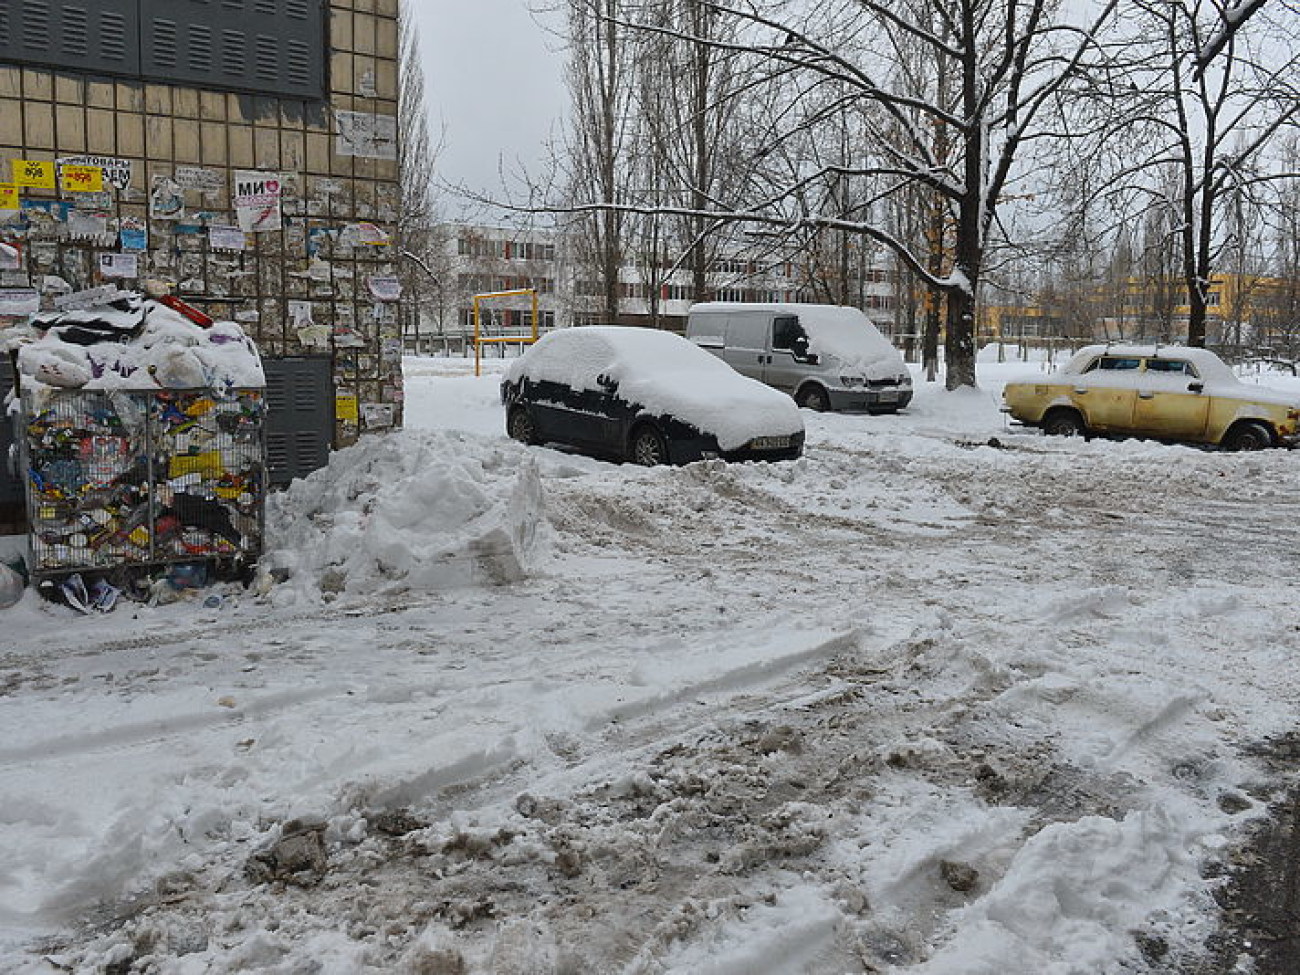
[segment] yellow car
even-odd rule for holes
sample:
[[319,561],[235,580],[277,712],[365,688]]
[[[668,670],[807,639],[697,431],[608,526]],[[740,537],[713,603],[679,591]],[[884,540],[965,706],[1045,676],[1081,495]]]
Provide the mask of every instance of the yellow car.
[[1294,446],[1299,437],[1300,396],[1269,388],[1241,383],[1219,357],[1204,349],[1169,346],[1093,345],[1083,348],[1058,372],[1035,381],[1008,383],[1004,390],[1004,411],[1023,424],[1041,427],[1045,434],[1071,436],[1096,434],[1147,437],[1164,440],[1217,445],[1229,450],[1257,450],[1279,445]]

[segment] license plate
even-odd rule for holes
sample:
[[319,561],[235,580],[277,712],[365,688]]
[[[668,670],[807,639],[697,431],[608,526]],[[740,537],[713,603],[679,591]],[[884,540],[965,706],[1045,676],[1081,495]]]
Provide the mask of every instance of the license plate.
[[790,446],[790,437],[786,436],[772,436],[770,437],[759,437],[750,441],[750,447],[757,450],[786,448]]
[[898,392],[895,390],[885,390],[878,393],[878,400],[882,402],[892,402],[898,400]]

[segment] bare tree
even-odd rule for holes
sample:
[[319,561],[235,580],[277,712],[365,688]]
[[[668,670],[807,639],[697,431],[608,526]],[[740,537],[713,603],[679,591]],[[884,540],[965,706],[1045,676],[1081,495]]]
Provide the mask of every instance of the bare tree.
[[398,113],[399,188],[401,201],[396,228],[397,250],[400,257],[399,276],[406,300],[404,306],[408,318],[403,332],[413,334],[418,349],[422,323],[427,312],[431,312],[441,325],[446,309],[447,285],[445,269],[441,268],[443,253],[442,241],[438,231],[438,214],[432,187],[432,180],[438,152],[430,133],[425,98],[425,84],[417,38],[407,2],[399,6],[400,74]]
[[626,12],[624,0],[568,0],[570,51],[568,83],[573,104],[572,128],[567,156],[570,166],[568,191],[586,206],[574,208],[573,236],[580,276],[599,293],[598,318],[609,323],[619,320],[620,274],[626,251],[624,206],[631,197],[633,188],[627,184],[636,118],[633,108],[635,49],[630,36],[619,26]]
[[1219,22],[1209,35],[1196,57],[1196,74],[1204,71],[1222,52],[1245,25],[1248,20],[1261,10],[1266,0],[1236,0],[1222,5],[1218,10]]
[[[859,234],[891,249],[915,275],[947,298],[947,387],[975,384],[975,305],[991,227],[1004,193],[1015,177],[1016,154],[1029,142],[1046,134],[1036,127],[1045,108],[1075,76],[1095,48],[1097,33],[1109,22],[1118,0],[1108,0],[1084,23],[1070,24],[1050,0],[916,0],[914,10],[874,0],[810,0],[806,12],[796,16],[767,12],[770,7],[788,9],[788,4],[731,5],[713,0],[697,1],[731,27],[718,38],[690,38],[719,50],[746,54],[766,70],[768,83],[786,86],[791,108],[780,124],[780,139],[815,137],[839,110],[855,107],[867,121],[863,141],[871,154],[848,165],[808,166],[786,184],[751,188],[744,207],[667,208],[682,215],[789,226],[810,226]],[[874,208],[868,218],[834,211],[832,194],[821,194],[830,209],[817,215],[799,212],[807,187],[845,179],[868,182],[867,198],[882,198],[919,184],[943,199],[951,212],[953,245],[937,273],[927,255],[892,234]],[[931,101],[904,90],[888,76],[888,39],[902,31],[950,69],[953,97],[939,91]],[[574,204],[578,209],[646,212],[666,209],[644,199],[615,205],[606,199]],[[624,11],[616,23],[626,29],[683,36],[685,32],[634,19]],[[951,139],[950,159],[935,155],[935,127],[945,128]],[[572,0],[584,4],[589,15],[606,7],[611,0]],[[904,137],[890,144],[882,137],[891,124]]]
[[1222,259],[1229,238],[1224,229],[1228,200],[1237,195],[1249,197],[1280,175],[1266,160],[1279,135],[1300,121],[1300,30],[1291,11],[1280,5],[1281,17],[1270,16],[1272,8],[1252,6],[1248,24],[1243,17],[1215,48],[1224,16],[1212,7],[1157,0],[1136,0],[1136,26],[1149,40],[1139,77],[1146,93],[1134,122],[1150,149],[1127,172],[1138,175],[1176,170],[1180,272],[1189,310],[1186,338],[1189,345],[1204,345],[1212,274]]
[[1280,154],[1281,171],[1292,174],[1293,178],[1280,185],[1275,207],[1271,208],[1270,227],[1275,242],[1269,268],[1272,279],[1268,299],[1258,311],[1258,326],[1256,338],[1260,353],[1289,363],[1294,372],[1300,362],[1300,175],[1300,136],[1294,135],[1284,140]]

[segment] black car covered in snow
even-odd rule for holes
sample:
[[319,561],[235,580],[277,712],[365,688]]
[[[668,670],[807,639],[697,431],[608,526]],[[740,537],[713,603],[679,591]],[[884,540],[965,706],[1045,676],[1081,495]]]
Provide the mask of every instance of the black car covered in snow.
[[508,368],[501,387],[508,435],[531,444],[554,443],[599,456],[632,461],[643,465],[678,464],[715,457],[731,460],[785,460],[799,457],[804,445],[804,425],[799,411],[790,398],[759,382],[740,375],[716,357],[676,334],[646,328],[592,326],[563,329],[548,333]]

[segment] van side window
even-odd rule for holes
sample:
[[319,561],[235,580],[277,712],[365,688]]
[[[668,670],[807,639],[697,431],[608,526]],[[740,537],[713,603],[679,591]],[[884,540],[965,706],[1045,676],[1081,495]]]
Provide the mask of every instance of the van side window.
[[1138,358],[1103,357],[1099,362],[1098,368],[1102,370],[1121,371],[1136,370],[1140,367],[1142,359]]
[[773,319],[773,333],[772,346],[773,350],[798,351],[804,351],[807,347],[807,336],[796,316],[780,316]]

